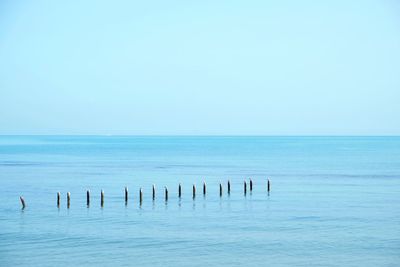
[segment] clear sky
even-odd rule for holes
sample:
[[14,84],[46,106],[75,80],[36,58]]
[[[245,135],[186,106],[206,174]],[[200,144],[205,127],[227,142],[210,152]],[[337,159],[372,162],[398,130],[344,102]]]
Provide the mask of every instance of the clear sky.
[[367,1],[231,1],[79,1],[32,1],[0,0],[0,134],[144,134],[282,135],[400,135],[400,2],[395,0]]

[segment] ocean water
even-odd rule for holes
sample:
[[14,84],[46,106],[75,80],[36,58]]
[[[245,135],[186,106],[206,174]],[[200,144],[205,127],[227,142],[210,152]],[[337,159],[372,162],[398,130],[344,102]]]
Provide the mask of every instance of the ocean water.
[[[256,266],[400,266],[400,137],[140,137],[118,136],[0,136],[0,266]],[[243,180],[253,179],[253,191],[243,195]],[[130,197],[127,206],[124,201],[124,186],[129,188]],[[91,206],[86,206],[86,189],[91,189]],[[200,186],[204,180],[207,184],[207,195],[203,198]],[[229,178],[232,184],[231,195],[226,194],[226,183]],[[163,186],[169,187],[169,200],[164,201]],[[19,200],[22,194],[28,206],[22,211]],[[100,192],[103,188],[105,195],[104,207],[100,207]],[[156,200],[151,199],[151,185],[156,184]],[[71,204],[68,210],[66,203],[66,192],[71,192]],[[61,191],[61,207],[56,207],[56,194]],[[198,185],[196,198],[192,199],[192,184]],[[184,189],[181,200],[177,195],[179,182]],[[266,192],[266,180],[271,179],[271,193]],[[144,200],[140,206],[138,192],[142,187]],[[219,197],[219,183],[223,183],[223,196]]]

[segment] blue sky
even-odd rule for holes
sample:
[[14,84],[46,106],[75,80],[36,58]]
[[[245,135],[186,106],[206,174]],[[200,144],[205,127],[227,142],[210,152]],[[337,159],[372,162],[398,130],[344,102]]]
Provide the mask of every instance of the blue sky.
[[145,134],[278,135],[400,135],[400,3],[396,1],[122,1],[4,1],[0,1],[0,134]]

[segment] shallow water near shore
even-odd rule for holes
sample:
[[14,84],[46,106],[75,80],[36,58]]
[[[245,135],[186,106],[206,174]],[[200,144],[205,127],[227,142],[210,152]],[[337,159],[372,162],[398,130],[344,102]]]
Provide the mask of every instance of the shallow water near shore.
[[[0,136],[0,266],[222,266],[400,266],[400,137],[141,137],[119,136]],[[253,191],[243,195],[243,181],[251,177],[254,184]],[[129,202],[124,204],[124,186],[129,187]],[[21,211],[19,195],[24,195],[27,207]],[[91,191],[91,206],[86,206],[86,189]],[[100,207],[100,192],[103,188],[105,195],[104,207]],[[71,192],[71,204],[68,210],[66,203],[66,192]],[[152,183],[156,185],[156,199],[152,201],[151,192]],[[207,196],[202,196],[202,182],[207,181]],[[56,208],[56,194],[61,191],[61,206]],[[226,182],[229,178],[232,185],[231,194],[227,194]],[[169,200],[164,201],[164,186],[169,188]],[[143,204],[139,204],[139,188],[143,188]],[[267,194],[266,185],[267,179],[271,179],[271,192]],[[196,199],[192,198],[192,184],[197,186]],[[177,196],[179,182],[182,184],[182,199]],[[223,183],[223,196],[219,197],[219,183]]]

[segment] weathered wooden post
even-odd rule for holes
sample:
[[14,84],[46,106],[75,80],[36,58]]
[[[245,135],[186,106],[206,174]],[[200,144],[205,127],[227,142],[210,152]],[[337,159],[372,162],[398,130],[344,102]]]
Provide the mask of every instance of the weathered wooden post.
[[253,182],[251,178],[249,184],[250,189],[250,193],[253,189]]
[[90,205],[90,190],[87,190],[86,194],[87,206],[88,208]]
[[140,187],[139,194],[140,205],[142,205],[143,197],[142,187],[141,189]]
[[222,185],[220,182],[219,187],[219,194],[221,198],[222,196]]
[[231,188],[230,180],[228,180],[227,185],[227,190],[228,194],[230,194]]
[[60,199],[61,197],[60,192],[57,192],[57,206],[59,209],[60,205]]
[[268,178],[267,185],[267,191],[270,192],[270,181]]
[[153,202],[155,199],[156,189],[155,188],[155,184],[153,184],[152,187],[152,198]]
[[244,182],[244,195],[248,194],[247,193],[247,184],[245,180]]
[[20,200],[22,207],[23,210],[26,206],[24,198],[21,196],[20,195]]
[[192,191],[192,195],[193,199],[195,199],[196,193],[196,187],[194,183],[193,185]]
[[70,208],[70,192],[67,192],[67,208]]
[[168,189],[169,188],[165,187],[165,201],[168,201]]
[[105,206],[104,205],[104,192],[105,191],[101,190],[101,207]]
[[125,204],[129,203],[128,202],[128,187],[125,187],[124,191],[125,193]]
[[182,192],[181,184],[179,182],[178,191],[178,197],[181,198]]
[[205,197],[206,193],[206,183],[204,180],[203,185],[203,194]]

